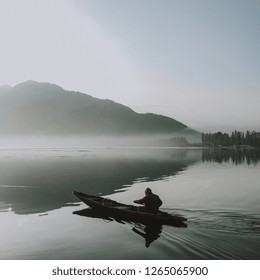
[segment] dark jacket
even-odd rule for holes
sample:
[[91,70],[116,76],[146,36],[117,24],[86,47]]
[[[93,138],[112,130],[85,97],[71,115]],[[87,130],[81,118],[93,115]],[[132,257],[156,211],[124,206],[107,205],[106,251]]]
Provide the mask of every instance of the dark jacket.
[[159,208],[162,204],[162,202],[158,195],[156,195],[152,193],[152,194],[147,195],[141,199],[139,200],[135,200],[134,202],[139,204],[143,204],[145,208],[145,211],[153,213],[157,213],[159,209]]

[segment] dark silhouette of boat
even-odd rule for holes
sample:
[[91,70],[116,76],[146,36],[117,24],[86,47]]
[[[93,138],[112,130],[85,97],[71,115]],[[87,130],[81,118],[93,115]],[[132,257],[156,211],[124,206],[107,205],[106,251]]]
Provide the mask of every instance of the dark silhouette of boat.
[[110,220],[115,220],[122,223],[126,222],[139,223],[153,225],[169,225],[177,227],[187,227],[186,223],[187,219],[181,216],[176,214],[172,215],[166,212],[160,211],[159,210],[157,214],[145,212],[143,207],[136,206],[132,205],[128,205],[106,198],[98,196],[90,195],[80,192],[75,191],[72,193],[91,208],[79,211],[73,212],[76,214],[96,218],[100,218]]

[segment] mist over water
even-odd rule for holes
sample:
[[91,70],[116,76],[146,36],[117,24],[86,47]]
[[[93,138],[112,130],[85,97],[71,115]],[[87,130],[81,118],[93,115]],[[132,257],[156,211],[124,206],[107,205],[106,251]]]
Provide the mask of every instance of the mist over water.
[[14,149],[29,149],[36,148],[40,149],[65,148],[99,148],[132,147],[173,147],[174,143],[173,138],[182,136],[186,138],[189,143],[201,143],[201,138],[199,133],[195,134],[188,130],[182,132],[167,134],[147,134],[129,135],[102,134],[96,135],[76,135],[72,136],[64,135],[41,136],[1,135],[0,133],[0,150],[9,148]]
[[[237,156],[241,160],[234,160],[234,154],[220,153],[216,155],[200,149],[152,148],[92,148],[82,147],[52,148],[1,148],[0,153],[0,217],[4,226],[1,230],[0,259],[216,259],[259,259],[259,253],[256,249],[260,239],[260,231],[259,216],[260,212],[259,187],[259,156],[254,154],[253,158],[246,154]],[[127,223],[123,224],[98,218],[91,218],[72,214],[87,207],[71,194],[75,190],[96,195],[101,195],[128,204],[133,204],[133,200],[143,197],[146,187],[150,187],[163,201],[162,210],[172,214],[177,213],[188,218],[187,228],[178,228],[167,226],[152,230],[141,225]],[[120,245],[122,250],[113,250]]]

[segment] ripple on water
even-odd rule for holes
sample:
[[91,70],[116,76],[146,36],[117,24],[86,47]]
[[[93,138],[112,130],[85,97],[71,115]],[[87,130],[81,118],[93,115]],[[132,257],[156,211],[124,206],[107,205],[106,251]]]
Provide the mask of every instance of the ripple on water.
[[254,213],[250,213],[245,214],[226,211],[208,211],[204,210],[196,211],[184,211],[183,209],[182,214],[188,218],[188,229],[178,229],[164,226],[161,236],[162,237],[160,250],[163,250],[171,259],[255,259],[259,259],[260,254],[256,249],[256,244],[260,242],[260,238],[259,215]]

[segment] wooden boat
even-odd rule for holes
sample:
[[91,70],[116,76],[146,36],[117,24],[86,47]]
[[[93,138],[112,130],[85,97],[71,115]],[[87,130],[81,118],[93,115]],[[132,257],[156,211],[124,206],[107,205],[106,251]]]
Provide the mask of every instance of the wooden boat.
[[99,217],[103,217],[109,219],[111,218],[117,221],[138,222],[144,224],[153,224],[170,225],[180,227],[185,227],[187,226],[185,222],[187,219],[179,215],[172,215],[166,212],[160,211],[156,214],[145,212],[143,207],[136,206],[123,204],[110,199],[98,196],[90,195],[80,192],[74,191],[73,194],[90,207],[92,211],[86,211],[87,215],[85,216]]

